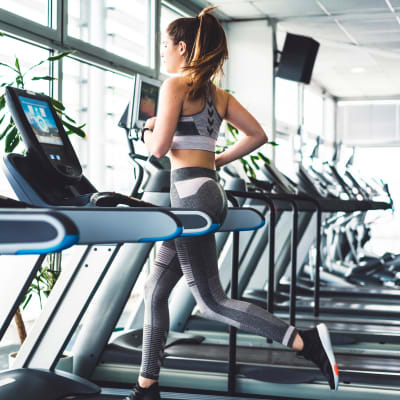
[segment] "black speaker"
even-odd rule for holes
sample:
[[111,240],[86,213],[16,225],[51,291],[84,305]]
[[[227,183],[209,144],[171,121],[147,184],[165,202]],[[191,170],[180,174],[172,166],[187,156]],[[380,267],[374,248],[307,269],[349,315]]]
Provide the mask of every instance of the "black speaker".
[[276,76],[286,79],[306,83],[306,84],[310,83],[312,72],[319,47],[319,43],[310,37],[301,36],[287,33]]

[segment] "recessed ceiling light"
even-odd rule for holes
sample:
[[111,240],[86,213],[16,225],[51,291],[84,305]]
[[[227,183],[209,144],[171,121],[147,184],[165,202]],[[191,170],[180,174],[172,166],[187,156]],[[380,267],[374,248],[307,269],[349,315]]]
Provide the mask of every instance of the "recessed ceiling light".
[[351,69],[351,72],[354,73],[361,73],[365,72],[365,68],[361,67],[355,67]]
[[385,1],[389,8],[392,13],[395,13],[395,10],[392,5],[390,1],[391,0],[385,0]]

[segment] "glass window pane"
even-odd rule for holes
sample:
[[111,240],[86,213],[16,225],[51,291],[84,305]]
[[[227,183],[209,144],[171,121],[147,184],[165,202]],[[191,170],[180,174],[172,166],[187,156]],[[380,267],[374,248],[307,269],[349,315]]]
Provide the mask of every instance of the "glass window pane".
[[277,120],[288,124],[297,127],[298,125],[298,83],[291,81],[278,78],[277,77],[276,81],[276,99],[275,108],[276,116]]
[[13,13],[17,15],[28,19],[34,22],[47,26],[49,25],[49,20],[48,15],[49,13],[48,0],[17,0],[19,1],[11,0],[1,0],[1,8]]
[[[169,24],[176,19],[181,17],[185,15],[178,12],[167,6],[163,5],[162,4],[161,11],[161,15],[160,28],[161,36],[165,35],[166,30]],[[161,73],[168,75],[167,74],[164,64],[161,59],[160,68]],[[159,54],[156,56],[160,56]]]
[[[31,67],[43,60],[49,57],[49,51],[33,45],[28,44],[18,40],[6,36],[0,38],[0,63],[6,64],[10,67],[15,68],[15,55],[18,59],[21,71],[23,74]],[[50,87],[49,82],[44,80],[32,81],[33,77],[49,75],[49,63],[46,62],[34,69],[25,76],[24,80],[25,84],[25,88],[37,92],[41,92],[48,95]],[[15,81],[17,74],[10,68],[4,66],[0,66],[0,83],[6,83],[16,87]],[[4,175],[0,172],[0,194],[15,198],[15,195]],[[0,133],[6,129],[10,118],[7,116],[0,126]],[[0,157],[3,158],[5,144],[4,139],[0,143]],[[15,151],[20,153],[25,148],[21,142]],[[4,94],[4,88],[0,88],[0,95]]]
[[324,100],[324,130],[323,135],[324,139],[330,143],[334,143],[335,139],[335,102],[330,97],[326,97]]
[[[400,182],[398,176],[398,169],[392,167],[398,164],[399,154],[399,147],[374,147],[357,147],[355,152],[354,165],[354,169],[359,171],[358,175],[364,179],[375,178],[378,182],[381,178],[385,184],[387,182],[395,207],[400,201]],[[394,212],[370,211],[367,215],[371,219],[377,220],[371,225],[371,239],[366,245],[366,250],[380,256],[386,252],[400,253],[400,232],[399,228],[400,222],[400,215],[397,207]],[[348,156],[352,153],[352,149],[348,149],[347,154]],[[343,158],[343,162],[346,162],[349,157]]]
[[69,0],[68,5],[68,35],[82,40],[120,56],[144,65],[150,66],[151,52],[152,47],[150,41],[151,34],[150,15],[150,0],[132,0],[128,1],[106,0]]
[[392,143],[397,144],[400,142],[400,102],[397,100],[380,100],[378,101],[340,101],[338,104],[337,125],[338,137],[345,143],[351,145],[384,145]]
[[294,174],[295,175],[294,171],[296,166],[294,162],[293,151],[293,137],[287,136],[278,135],[276,141],[278,145],[275,150],[276,154],[275,161],[275,165],[280,171],[288,176],[293,179]]
[[130,166],[128,153],[129,151],[124,130],[118,127],[118,122],[132,94],[132,79],[121,75],[110,72],[67,58],[64,63],[63,100],[67,113],[79,123],[87,123],[84,128],[87,138],[83,140],[75,135],[70,136],[71,140],[83,167],[84,173],[96,188],[100,191],[114,191],[129,194],[134,184],[133,170]]
[[304,92],[304,128],[309,132],[318,135],[322,135],[323,119],[323,100],[322,96],[318,94],[307,88],[306,88]]

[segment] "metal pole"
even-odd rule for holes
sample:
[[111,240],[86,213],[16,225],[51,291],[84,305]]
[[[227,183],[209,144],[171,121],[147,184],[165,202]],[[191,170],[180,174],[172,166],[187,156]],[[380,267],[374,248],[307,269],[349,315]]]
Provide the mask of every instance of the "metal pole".
[[[237,328],[230,325],[229,336],[229,356],[228,379],[228,391],[229,395],[234,395],[236,390],[236,359],[237,337]],[[238,280],[239,258],[239,232],[233,232],[233,243],[232,266],[231,291],[231,299],[237,299],[238,293]]]

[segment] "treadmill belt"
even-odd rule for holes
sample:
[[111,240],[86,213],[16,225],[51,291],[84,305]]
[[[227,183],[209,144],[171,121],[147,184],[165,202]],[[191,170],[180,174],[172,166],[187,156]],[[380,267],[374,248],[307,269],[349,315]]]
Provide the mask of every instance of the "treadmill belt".
[[[223,395],[206,394],[192,393],[161,392],[161,398],[164,400],[253,400],[256,398],[262,400],[271,400],[271,397],[262,397],[258,396],[254,397],[235,397]],[[123,389],[113,389],[103,389],[102,394],[96,395],[78,396],[73,398],[79,400],[115,400],[122,399],[129,394],[129,390]]]

